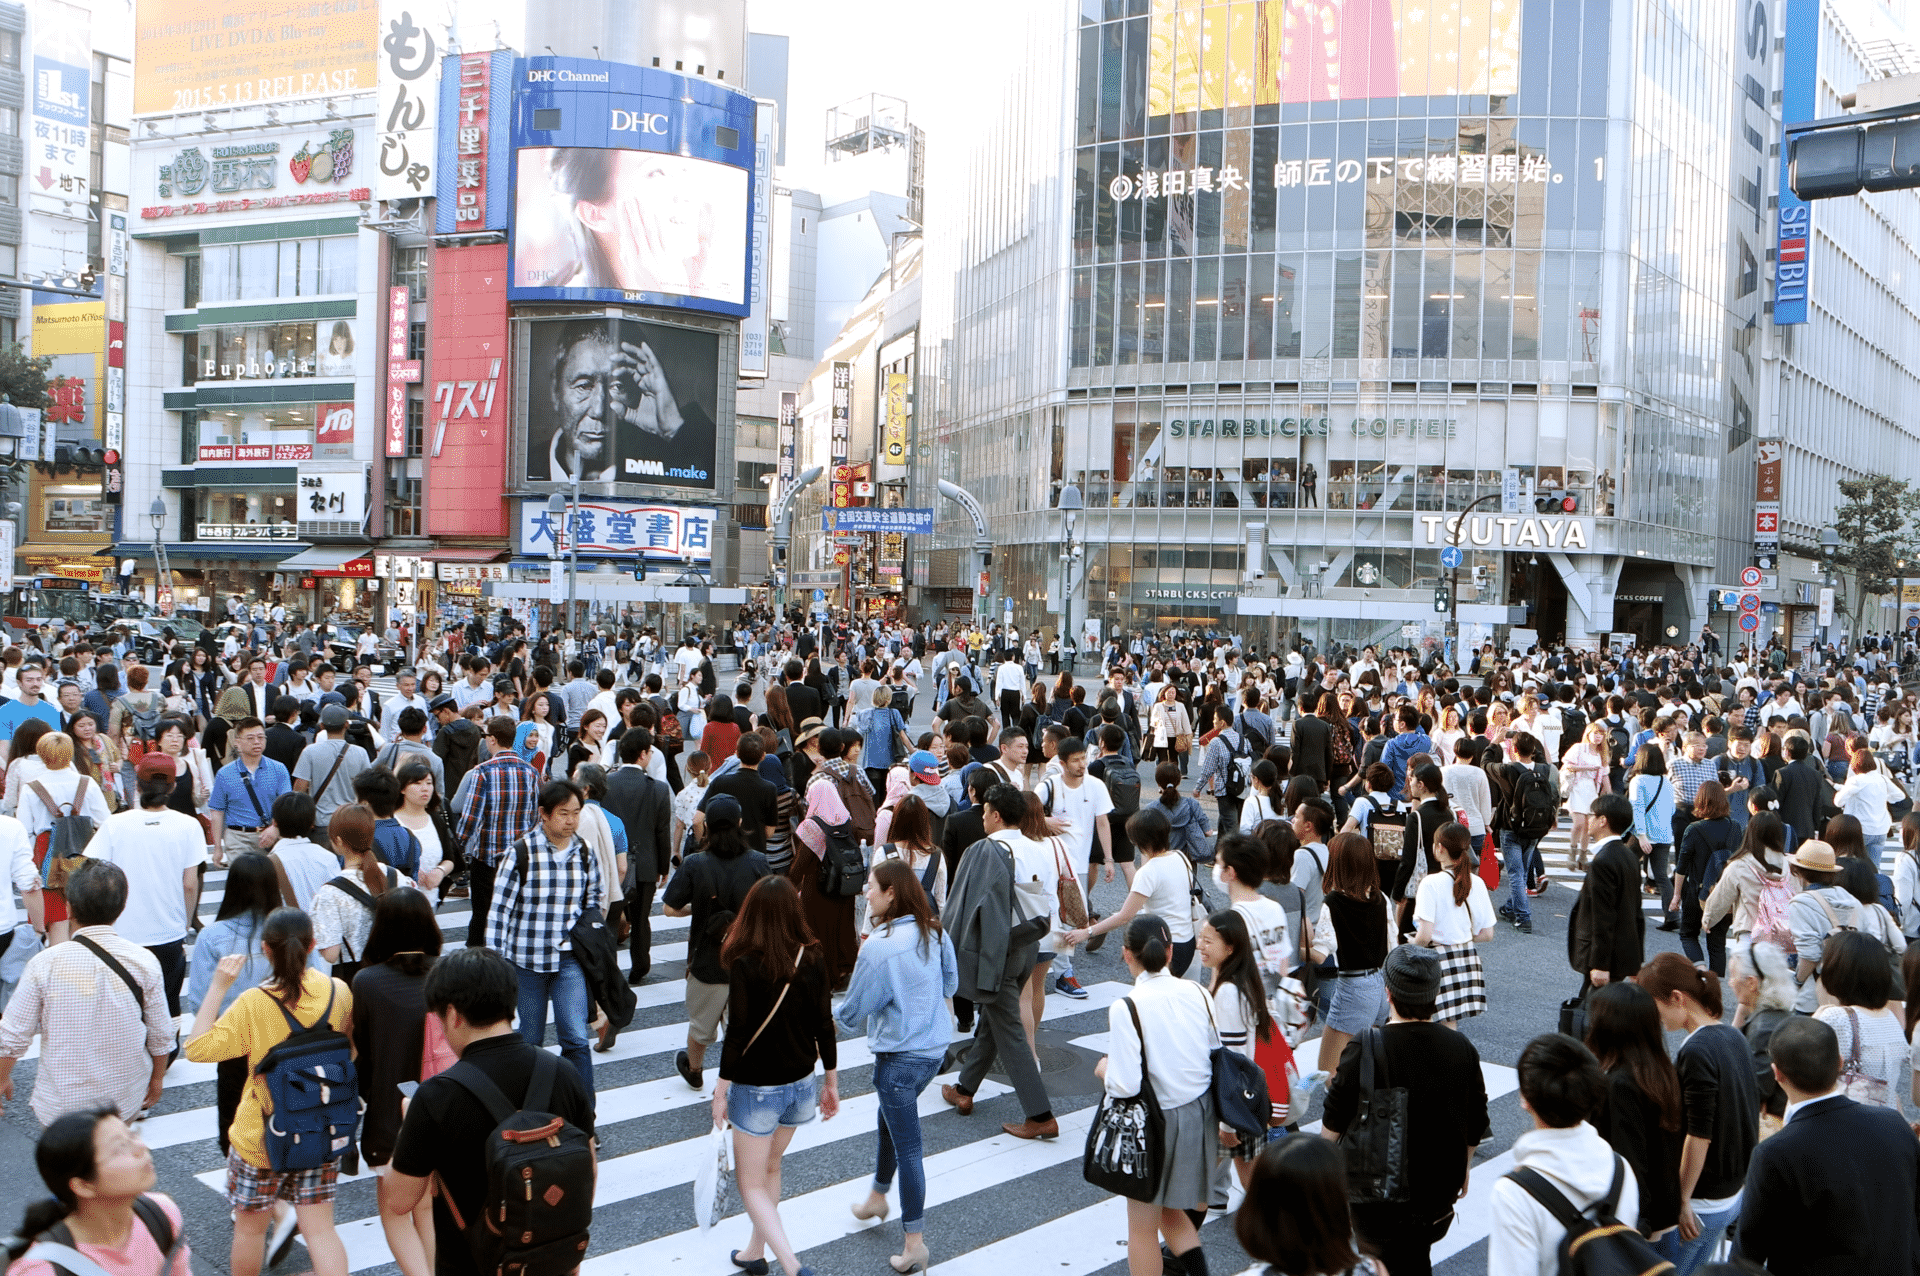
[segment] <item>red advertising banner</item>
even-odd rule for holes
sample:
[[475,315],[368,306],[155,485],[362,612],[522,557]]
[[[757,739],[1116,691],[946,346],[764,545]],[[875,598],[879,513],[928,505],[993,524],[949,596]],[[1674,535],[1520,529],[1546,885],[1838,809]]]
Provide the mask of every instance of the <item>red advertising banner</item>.
[[355,436],[355,411],[352,403],[322,403],[316,407],[316,455],[351,457]]
[[388,375],[385,439],[385,456],[397,458],[406,456],[406,384],[419,378],[417,362],[412,369],[412,375],[408,377],[409,289],[404,285],[390,286],[387,331],[387,353]]
[[441,248],[434,250],[433,341],[426,446],[427,533],[431,536],[508,536],[508,368],[507,247],[503,244]]

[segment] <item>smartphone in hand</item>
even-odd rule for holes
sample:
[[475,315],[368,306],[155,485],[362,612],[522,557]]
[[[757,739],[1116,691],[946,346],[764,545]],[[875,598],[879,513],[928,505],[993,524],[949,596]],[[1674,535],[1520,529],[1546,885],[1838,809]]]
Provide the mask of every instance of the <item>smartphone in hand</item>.
[[402,1081],[396,1085],[403,1097],[410,1099],[415,1095],[419,1087],[420,1083],[416,1081]]

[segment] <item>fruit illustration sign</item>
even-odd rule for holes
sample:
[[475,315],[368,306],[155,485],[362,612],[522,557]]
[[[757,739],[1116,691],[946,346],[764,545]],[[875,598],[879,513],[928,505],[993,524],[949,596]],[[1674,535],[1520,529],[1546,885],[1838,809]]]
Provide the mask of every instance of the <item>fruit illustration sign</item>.
[[287,162],[292,181],[297,185],[313,184],[317,186],[345,180],[353,175],[355,148],[354,129],[333,129],[323,140],[303,141]]
[[174,150],[161,150],[134,155],[134,186],[166,204],[142,209],[142,218],[177,217],[368,198],[368,163],[363,152],[370,143],[369,129],[334,125],[331,121],[323,125],[257,131],[244,142],[204,141]]

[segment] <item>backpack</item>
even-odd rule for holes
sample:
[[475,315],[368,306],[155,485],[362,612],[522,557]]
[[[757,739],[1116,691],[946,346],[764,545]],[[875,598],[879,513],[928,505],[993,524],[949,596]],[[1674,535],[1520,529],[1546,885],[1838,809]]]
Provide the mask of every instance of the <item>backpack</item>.
[[830,898],[847,898],[862,894],[869,872],[852,819],[839,824],[829,824],[816,815],[811,820],[822,832],[823,846],[820,852],[818,888],[821,894]]
[[1387,808],[1383,810],[1379,804],[1381,797],[1369,793],[1367,800],[1369,807],[1367,830],[1376,860],[1399,860],[1403,854],[1407,815],[1390,797],[1386,798]]
[[[937,920],[939,913],[939,906],[934,897],[935,886],[941,861],[940,851],[936,848],[918,875],[930,913]],[[888,843],[876,850],[876,858],[889,858],[905,860],[895,843]]]
[[489,1276],[562,1276],[580,1266],[590,1239],[595,1171],[593,1148],[587,1134],[550,1111],[554,1082],[562,1063],[552,1055],[536,1049],[532,1074],[523,1104],[513,1105],[481,1068],[462,1060],[442,1074],[478,1100],[497,1124],[484,1143],[486,1188],[481,1216],[464,1221],[449,1194],[442,1195],[455,1222],[464,1233],[478,1269]]
[[1558,807],[1549,778],[1544,774],[1545,764],[1537,763],[1515,773],[1503,820],[1506,828],[1520,838],[1536,840],[1544,836],[1556,826],[1558,817]]
[[1229,764],[1221,779],[1221,795],[1230,799],[1239,799],[1243,797],[1249,784],[1252,762],[1251,754],[1247,750],[1247,736],[1237,717],[1232,727],[1239,743],[1230,749]]
[[356,712],[350,712],[344,738],[351,744],[362,749],[370,763],[377,749],[373,731],[370,722],[362,715]]
[[1733,852],[1741,844],[1737,824],[1734,842],[1714,848],[1710,853],[1697,896],[1703,905],[1722,876]]
[[[69,1226],[64,1221],[42,1232],[42,1239],[23,1256],[27,1259],[47,1262],[56,1276],[104,1276],[104,1269],[75,1248],[75,1240]],[[171,1271],[176,1261],[178,1247],[185,1236],[176,1233],[171,1221],[153,1195],[142,1194],[132,1201],[133,1212],[152,1238],[163,1257],[159,1270],[163,1276]]]
[[1615,1217],[1624,1183],[1624,1160],[1616,1154],[1614,1176],[1607,1196],[1589,1207],[1592,1217],[1574,1207],[1567,1197],[1539,1172],[1523,1167],[1502,1176],[1516,1183],[1567,1229],[1558,1249],[1558,1270],[1562,1276],[1657,1276],[1675,1271],[1674,1264],[1662,1258],[1652,1245],[1635,1227]]
[[652,703],[658,714],[655,736],[662,744],[680,744],[684,738],[682,725],[676,712],[673,711],[664,697],[654,697]]
[[1124,761],[1118,754],[1104,760],[1102,778],[1113,801],[1115,815],[1131,816],[1139,811],[1142,788],[1142,781],[1138,768]]
[[[370,915],[374,912],[377,902],[373,896],[359,884],[344,876],[337,876],[324,883],[336,888],[358,902]],[[350,987],[361,966],[359,958],[343,932],[341,942],[346,960],[333,965],[332,974]],[[396,889],[398,885],[397,871],[389,865],[385,870],[386,890]]]
[[82,812],[90,778],[82,776],[77,783],[74,796],[64,813],[39,780],[29,781],[28,786],[45,805],[51,817],[50,827],[36,836],[34,849],[36,857],[43,857],[43,882],[48,889],[63,889],[69,876],[81,866],[85,849],[95,834],[96,823]]
[[903,720],[907,717],[911,710],[912,696],[905,685],[898,685],[891,690],[891,708],[900,714]]
[[[119,702],[126,711],[135,731],[136,736],[140,741],[150,743],[166,709],[164,698],[152,691],[141,693],[130,693],[121,697]],[[132,694],[145,694],[148,709],[144,711],[136,708],[132,699]]]
[[335,998],[334,981],[330,979],[327,1005],[313,1026],[301,1025],[278,999],[265,992],[287,1022],[290,1035],[267,1052],[253,1071],[266,1082],[270,1101],[263,1136],[270,1169],[278,1173],[311,1170],[353,1152],[360,1107],[357,1078],[348,1037],[328,1024]]
[[1631,763],[1632,737],[1622,723],[1608,722],[1610,765],[1624,767]]
[[1790,955],[1796,953],[1787,911],[1794,894],[1792,885],[1784,872],[1776,876],[1764,874],[1761,879],[1761,887],[1756,903],[1751,938],[1755,942],[1770,942]]
[[481,759],[481,742],[484,738],[483,731],[442,731],[435,736],[435,750],[442,759],[445,785],[449,794],[457,792],[464,777]]

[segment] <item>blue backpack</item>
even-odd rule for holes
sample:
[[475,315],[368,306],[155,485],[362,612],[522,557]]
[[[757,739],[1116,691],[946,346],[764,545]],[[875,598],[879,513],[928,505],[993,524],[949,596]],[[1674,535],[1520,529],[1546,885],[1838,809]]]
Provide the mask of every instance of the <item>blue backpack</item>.
[[271,1169],[277,1173],[314,1169],[354,1151],[360,1103],[349,1037],[328,1025],[334,998],[330,979],[328,1004],[312,1027],[301,1025],[277,998],[272,999],[290,1028],[290,1035],[267,1053],[253,1071],[266,1082],[272,1106],[265,1116],[265,1145]]

